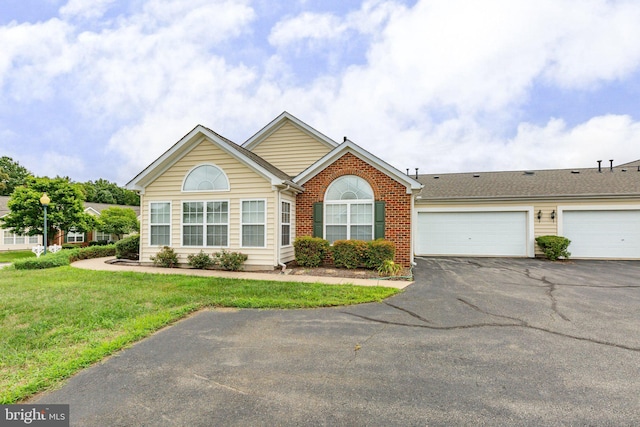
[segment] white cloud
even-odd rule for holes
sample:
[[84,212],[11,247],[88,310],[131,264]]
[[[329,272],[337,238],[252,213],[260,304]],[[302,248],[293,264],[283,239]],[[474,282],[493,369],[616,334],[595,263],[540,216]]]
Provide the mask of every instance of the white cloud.
[[60,8],[60,13],[63,18],[73,18],[75,17],[85,19],[93,19],[101,17],[106,11],[116,0],[70,0],[65,5]]
[[[536,86],[544,82],[549,91],[568,88],[587,91],[611,81],[623,81],[640,69],[640,3],[635,1],[503,0],[422,0],[410,8],[395,1],[364,1],[359,8],[345,14],[301,12],[265,29],[249,1],[159,0],[140,1],[138,10],[95,28],[78,25],[74,18],[102,14],[113,0],[70,0],[60,11],[62,18],[34,24],[0,26],[0,58],[0,91],[4,99],[24,103],[58,96],[75,102],[77,119],[103,130],[114,129],[106,142],[72,135],[75,144],[108,146],[108,155],[123,159],[115,168],[120,182],[129,180],[199,122],[240,142],[285,109],[338,141],[345,135],[401,169],[420,167],[422,172],[591,165],[597,159],[640,157],[638,123],[628,115],[594,117],[570,128],[561,117],[536,125],[524,110]],[[291,53],[310,48],[320,62],[339,61],[310,83],[296,84],[313,64],[298,64]],[[358,66],[333,51],[356,39],[364,48]],[[228,52],[250,49],[258,50],[257,61],[243,63]],[[79,153],[84,149],[78,145],[60,154]],[[267,46],[256,34],[269,33]]]

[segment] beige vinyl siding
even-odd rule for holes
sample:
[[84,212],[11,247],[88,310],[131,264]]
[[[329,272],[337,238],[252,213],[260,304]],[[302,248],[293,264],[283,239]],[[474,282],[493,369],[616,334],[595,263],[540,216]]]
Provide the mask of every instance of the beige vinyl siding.
[[[529,200],[474,202],[426,202],[422,201],[415,204],[415,209],[426,208],[451,208],[455,209],[480,208],[488,208],[486,209],[514,206],[533,206],[534,224],[534,237],[545,235],[558,235],[558,206],[570,207],[571,206],[593,206],[604,205],[608,206],[638,204],[640,210],[640,201],[636,200],[634,201],[627,199],[592,199],[570,200]],[[542,256],[543,254],[537,245],[535,245],[535,256]],[[537,218],[538,211],[542,211],[542,217],[540,221]],[[556,214],[555,219],[551,220],[551,213],[555,210]]]
[[[229,246],[224,249],[231,251],[239,251],[249,256],[245,265],[246,269],[271,268],[277,264],[275,252],[275,205],[277,198],[269,180],[225,152],[204,137],[191,151],[145,188],[145,192],[141,204],[142,212],[141,229],[143,233],[141,256],[141,262],[151,262],[150,258],[161,248],[149,246],[149,207],[151,202],[160,201],[171,202],[171,246],[180,256],[180,263],[186,263],[188,254],[198,253],[201,249],[208,253],[218,252],[219,248],[207,247],[182,247],[182,201],[213,201],[220,200],[229,202]],[[240,248],[241,236],[241,204],[242,200],[266,200],[266,248]],[[182,192],[183,180],[190,170],[201,164],[212,164],[222,169],[229,180],[230,191],[194,192]]]
[[330,151],[330,147],[319,141],[307,133],[301,130],[289,121],[282,126],[257,145],[252,151],[287,174],[293,176],[297,175]]

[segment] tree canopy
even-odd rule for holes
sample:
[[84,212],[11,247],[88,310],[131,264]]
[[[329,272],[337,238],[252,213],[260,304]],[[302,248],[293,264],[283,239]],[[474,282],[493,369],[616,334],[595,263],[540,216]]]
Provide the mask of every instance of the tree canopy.
[[84,212],[83,199],[83,194],[79,185],[71,183],[67,178],[38,178],[30,177],[26,179],[25,185],[15,188],[8,202],[9,214],[0,219],[2,226],[17,234],[34,235],[43,234],[43,208],[40,203],[40,197],[46,192],[51,201],[48,207],[48,236],[53,236],[56,230],[68,231],[72,229],[80,231],[86,231],[92,229],[95,225],[95,221],[92,216]]
[[89,202],[113,204],[136,206],[139,206],[140,200],[139,195],[133,191],[120,187],[116,184],[104,179],[99,179],[95,181],[88,181],[82,184],[85,197],[84,200]]
[[3,155],[0,159],[0,196],[9,196],[13,192],[15,188],[21,186],[26,182],[27,178],[33,175],[29,170],[19,164],[19,162],[15,161],[11,158]]
[[114,234],[118,236],[118,239],[121,239],[123,235],[128,234],[135,231],[139,231],[139,223],[135,211],[130,208],[110,207],[102,211],[99,218],[97,220],[97,227],[99,231],[110,234]]

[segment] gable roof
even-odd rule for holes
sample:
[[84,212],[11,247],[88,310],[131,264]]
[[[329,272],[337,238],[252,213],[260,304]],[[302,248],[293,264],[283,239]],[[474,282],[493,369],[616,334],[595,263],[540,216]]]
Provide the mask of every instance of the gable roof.
[[614,167],[612,172],[608,166],[600,172],[595,168],[539,170],[467,173],[433,174],[419,175],[418,179],[424,186],[418,197],[418,201],[480,199],[555,198],[598,197],[602,198],[613,197],[640,197],[640,172],[636,166],[640,165],[640,161],[637,161]]
[[289,113],[285,111],[265,126],[241,145],[248,150],[252,150],[263,141],[287,123],[291,123],[302,131],[310,135],[331,149],[337,147],[338,143],[310,126]]
[[295,177],[294,181],[302,185],[315,176],[346,153],[350,153],[373,166],[390,177],[404,185],[407,189],[407,193],[411,193],[415,190],[419,190],[422,186],[421,183],[370,153],[350,140],[347,139],[335,148]]
[[177,142],[157,159],[125,185],[128,189],[143,191],[146,186],[153,181],[165,171],[183,157],[196,145],[206,138],[227,153],[240,161],[270,181],[274,185],[288,185],[302,191],[302,188],[293,182],[290,176],[257,155],[202,125],[197,125],[195,128]]

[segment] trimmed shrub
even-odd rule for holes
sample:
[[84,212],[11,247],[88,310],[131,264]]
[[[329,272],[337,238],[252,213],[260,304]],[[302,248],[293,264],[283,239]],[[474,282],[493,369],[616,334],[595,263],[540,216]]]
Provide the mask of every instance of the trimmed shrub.
[[545,236],[540,236],[535,239],[538,245],[542,250],[547,258],[554,261],[560,258],[568,259],[571,254],[567,250],[571,241],[565,237],[552,235]]
[[104,246],[109,244],[111,243],[107,240],[99,240],[97,241],[90,241],[88,245],[89,247],[96,246]]
[[79,249],[68,250],[67,249],[54,253],[48,253],[37,258],[27,258],[13,262],[13,266],[18,270],[26,270],[45,269],[58,267],[68,265],[70,264],[69,257],[69,253],[72,251],[78,251]]
[[197,269],[206,269],[214,265],[214,261],[209,255],[205,253],[201,250],[199,254],[191,254],[187,257],[189,265]]
[[239,252],[229,252],[223,249],[222,251],[213,254],[214,262],[215,265],[224,270],[237,271],[242,269],[244,263],[248,258],[248,256]]
[[116,249],[116,258],[120,259],[139,260],[139,255],[140,235],[134,235],[118,241],[115,245]]
[[332,251],[335,267],[342,268],[353,269],[364,266],[367,257],[368,247],[369,247],[367,242],[360,240],[337,240],[333,242]]
[[294,244],[295,259],[298,265],[305,267],[317,267],[321,265],[329,249],[329,245],[328,241],[318,237],[302,236],[295,239]]
[[105,246],[89,246],[89,247],[70,250],[68,252],[69,260],[71,263],[80,260],[97,258],[113,256],[116,254],[116,249],[115,245],[107,245]]
[[395,246],[394,242],[382,239],[378,239],[373,241],[368,242],[368,248],[365,261],[365,267],[369,269],[378,269],[387,261],[393,261],[395,256]]
[[172,248],[168,246],[164,246],[155,256],[151,256],[150,258],[156,266],[164,267],[169,268],[173,268],[177,266],[179,262],[178,260],[178,256]]
[[65,249],[55,253],[49,253],[38,258],[28,258],[14,262],[13,264],[16,269],[20,270],[43,269],[58,267],[68,265],[73,262],[86,259],[97,258],[111,256],[115,255],[115,245],[109,245],[107,246],[96,246],[83,248]]

